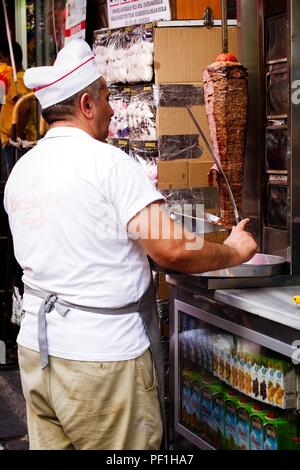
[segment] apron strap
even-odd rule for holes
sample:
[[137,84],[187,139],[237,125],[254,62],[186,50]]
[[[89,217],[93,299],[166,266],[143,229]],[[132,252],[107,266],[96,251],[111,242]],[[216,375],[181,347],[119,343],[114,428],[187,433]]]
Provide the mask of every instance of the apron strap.
[[38,317],[38,341],[40,352],[40,356],[41,368],[44,369],[49,365],[47,331],[47,326],[46,315],[55,309],[63,318],[69,311],[72,308],[99,314],[110,315],[119,314],[117,315],[126,314],[139,313],[139,302],[132,303],[124,307],[116,308],[106,308],[86,307],[71,303],[58,298],[56,294],[43,291],[38,291],[25,285],[24,288],[24,292],[42,299],[42,302],[39,308]]
[[69,308],[64,307],[57,302],[57,297],[53,294],[49,294],[42,302],[39,309],[38,316],[38,340],[40,352],[40,358],[41,368],[44,369],[48,366],[49,362],[48,351],[47,333],[46,320],[46,314],[51,312],[55,308],[60,315],[65,316],[69,312]]

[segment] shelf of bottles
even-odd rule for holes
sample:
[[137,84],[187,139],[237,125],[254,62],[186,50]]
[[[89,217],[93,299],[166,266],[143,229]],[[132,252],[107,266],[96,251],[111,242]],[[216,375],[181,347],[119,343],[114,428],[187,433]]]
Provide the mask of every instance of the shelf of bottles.
[[179,311],[178,322],[178,380],[177,431],[187,437],[193,435],[192,441],[201,448],[209,448],[231,450],[292,450],[299,446],[299,426],[296,409],[300,407],[299,392],[299,366],[294,365],[290,359],[254,343],[215,327],[191,315]]

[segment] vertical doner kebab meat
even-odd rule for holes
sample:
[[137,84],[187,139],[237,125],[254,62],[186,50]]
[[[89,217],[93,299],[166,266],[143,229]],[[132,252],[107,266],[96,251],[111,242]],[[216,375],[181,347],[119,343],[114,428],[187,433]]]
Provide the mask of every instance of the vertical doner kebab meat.
[[[248,95],[247,90],[247,71],[237,60],[233,54],[220,54],[214,63],[210,64],[205,70],[203,75],[204,81],[204,91],[206,110],[214,153],[221,165],[226,175],[232,190],[239,212],[241,211],[242,201],[242,193],[244,170],[244,153],[247,118]],[[217,173],[217,180],[219,191],[219,205],[221,213],[221,219],[224,226],[229,227],[235,224],[234,211],[225,182],[221,174]]]

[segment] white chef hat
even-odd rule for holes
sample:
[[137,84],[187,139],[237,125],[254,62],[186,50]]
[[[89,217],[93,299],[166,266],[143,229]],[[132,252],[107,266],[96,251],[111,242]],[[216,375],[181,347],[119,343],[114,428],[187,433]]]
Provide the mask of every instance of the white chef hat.
[[44,66],[27,69],[24,75],[24,82],[27,87],[33,90],[43,109],[60,102],[72,96],[89,85],[102,76],[97,66],[94,54],[87,43],[81,39],[71,39],[59,52],[53,66]]

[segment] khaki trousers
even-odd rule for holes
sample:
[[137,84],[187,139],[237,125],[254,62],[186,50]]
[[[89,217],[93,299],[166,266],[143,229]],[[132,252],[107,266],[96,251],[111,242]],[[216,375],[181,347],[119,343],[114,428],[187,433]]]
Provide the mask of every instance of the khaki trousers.
[[40,367],[40,357],[38,352],[19,346],[19,361],[23,391],[26,401],[30,450],[83,450],[87,449],[100,450],[159,450],[162,437],[162,422],[155,374],[150,351],[146,351],[143,355],[133,360],[114,362],[89,362],[68,360],[50,356],[50,366],[43,371]]

